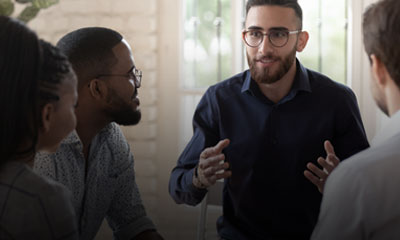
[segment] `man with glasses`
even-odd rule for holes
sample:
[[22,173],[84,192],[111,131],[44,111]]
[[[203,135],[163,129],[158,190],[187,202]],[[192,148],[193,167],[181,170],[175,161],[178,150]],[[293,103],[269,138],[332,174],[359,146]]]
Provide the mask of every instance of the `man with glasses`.
[[142,72],[136,68],[130,46],[119,33],[109,29],[92,27],[79,29],[64,36],[57,45],[68,57],[78,77],[78,91],[79,97],[76,109],[77,124],[76,129],[62,142],[56,154],[39,154],[36,159],[35,170],[39,173],[60,182],[70,189],[73,194],[73,203],[75,207],[81,239],[94,239],[105,217],[113,230],[115,239],[133,239],[137,240],[162,238],[155,230],[155,226],[146,214],[135,180],[133,156],[127,142],[117,124],[124,125],[135,125],[141,120],[141,113],[139,108],[138,89],[141,84]]
[[308,40],[308,33],[302,30],[302,11],[296,0],[248,0],[246,8],[247,14],[243,38],[246,48],[249,69],[209,88],[199,103],[193,118],[194,135],[180,157],[170,177],[169,191],[175,202],[196,205],[204,198],[208,188],[220,179],[225,179],[223,193],[223,215],[219,219],[217,224],[219,236],[223,239],[309,239],[318,217],[321,195],[318,190],[303,174],[309,160],[317,164],[318,157],[324,155],[324,141],[329,140],[334,144],[336,153],[342,159],[358,152],[368,146],[355,95],[349,88],[303,66],[296,58],[296,52],[301,52],[305,47]]

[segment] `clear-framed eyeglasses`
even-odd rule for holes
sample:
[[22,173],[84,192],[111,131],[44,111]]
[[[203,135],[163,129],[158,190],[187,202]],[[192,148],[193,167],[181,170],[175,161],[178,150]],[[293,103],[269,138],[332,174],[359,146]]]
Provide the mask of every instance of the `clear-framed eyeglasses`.
[[134,68],[131,69],[133,70],[126,74],[101,74],[97,76],[97,78],[104,77],[125,77],[134,80],[135,87],[138,88],[141,86],[142,75],[142,71],[138,69]]
[[268,36],[268,39],[271,44],[275,47],[282,47],[286,45],[288,41],[291,34],[297,34],[301,32],[301,30],[294,30],[294,31],[275,29],[270,30],[267,32],[256,29],[252,29],[248,30],[245,30],[242,32],[244,41],[249,47],[257,48],[256,47],[260,46],[264,39],[264,36]]

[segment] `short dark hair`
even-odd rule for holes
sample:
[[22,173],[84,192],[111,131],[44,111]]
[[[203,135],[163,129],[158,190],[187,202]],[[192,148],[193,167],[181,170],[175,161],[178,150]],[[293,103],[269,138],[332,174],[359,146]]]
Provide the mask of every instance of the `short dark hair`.
[[112,48],[122,41],[123,37],[117,32],[108,28],[96,27],[88,27],[86,28],[82,28],[69,33],[63,37],[58,41],[57,45],[69,59],[78,77],[78,89],[87,84],[87,81],[106,71],[117,62],[117,60],[112,52]]
[[400,49],[399,45],[400,39],[400,0],[382,0],[374,4],[373,4],[365,11],[363,19],[363,34],[365,50],[368,55],[369,56],[373,54],[383,62],[387,69],[390,75],[400,89]]
[[[0,108],[2,112],[0,118],[0,149],[1,163],[8,161],[31,156],[35,154],[38,139],[39,129],[42,123],[41,115],[42,107],[45,103],[57,100],[53,98],[47,98],[45,92],[54,95],[60,82],[59,76],[60,69],[50,67],[59,64],[59,58],[55,58],[53,54],[48,54],[48,48],[42,46],[36,34],[23,24],[17,20],[0,15]],[[62,62],[67,65],[67,58],[63,57]]]
[[246,15],[247,15],[251,7],[258,6],[268,5],[273,6],[279,6],[288,8],[292,8],[295,12],[295,14],[299,20],[299,30],[303,29],[302,28],[303,15],[302,10],[297,0],[248,0],[246,6]]

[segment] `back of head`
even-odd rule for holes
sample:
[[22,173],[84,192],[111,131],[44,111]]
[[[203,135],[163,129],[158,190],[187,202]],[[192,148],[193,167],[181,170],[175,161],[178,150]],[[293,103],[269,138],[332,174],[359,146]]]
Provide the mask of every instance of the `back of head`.
[[110,29],[98,27],[90,27],[79,29],[69,33],[60,39],[57,45],[68,58],[72,65],[78,77],[78,89],[86,85],[88,81],[105,71],[111,66],[116,63],[117,60],[113,54],[112,48],[122,41],[123,37],[117,32]]
[[297,30],[301,30],[302,28],[303,15],[302,10],[297,0],[248,0],[246,6],[246,14],[248,13],[251,7],[260,6],[278,6],[282,7],[291,8],[295,11],[296,16],[299,20],[299,29]]
[[1,111],[0,124],[0,128],[2,132],[0,136],[0,155],[2,160],[8,160],[20,157],[20,155],[32,154],[35,149],[35,142],[31,142],[38,138],[35,130],[35,124],[34,119],[36,119],[37,113],[36,105],[38,92],[38,86],[41,63],[41,54],[39,41],[35,33],[30,30],[23,24],[17,21],[7,17],[0,16],[0,81],[1,85],[0,92],[0,107]]
[[387,68],[388,72],[399,88],[400,88],[400,46],[398,45],[400,41],[400,0],[382,0],[372,5],[364,12],[363,27],[364,44],[366,52],[369,56],[373,54],[382,61]]

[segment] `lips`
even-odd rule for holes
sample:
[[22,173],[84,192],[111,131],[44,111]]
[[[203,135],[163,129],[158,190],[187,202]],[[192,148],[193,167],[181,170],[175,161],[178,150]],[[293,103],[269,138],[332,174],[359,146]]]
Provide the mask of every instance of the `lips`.
[[256,60],[257,65],[261,65],[263,67],[270,67],[276,62],[278,61],[276,59],[266,58],[261,58],[263,59]]
[[262,59],[257,61],[260,61],[258,62],[265,63],[271,63],[275,61],[274,59]]
[[137,98],[136,96],[132,98],[132,100],[138,107],[140,105],[140,101],[138,97]]
[[257,65],[261,65],[261,67],[270,67],[275,63],[279,61],[279,59],[278,57],[270,56],[264,56],[262,57],[256,58],[255,61],[257,64]]

